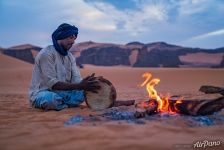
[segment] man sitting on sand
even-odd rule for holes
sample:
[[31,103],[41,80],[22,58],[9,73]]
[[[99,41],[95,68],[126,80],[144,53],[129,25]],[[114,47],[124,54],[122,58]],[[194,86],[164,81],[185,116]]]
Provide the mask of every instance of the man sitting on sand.
[[78,28],[63,22],[53,33],[52,36],[53,45],[48,46],[40,51],[36,57],[33,71],[31,85],[29,91],[30,104],[36,108],[40,108],[46,110],[60,110],[65,108],[77,106],[83,102],[85,97],[84,95],[84,91],[89,91],[96,92],[100,88],[98,82],[94,80],[94,75],[88,76],[82,80],[79,70],[76,65],[76,61],[72,53],[68,51],[72,46],[78,34]]

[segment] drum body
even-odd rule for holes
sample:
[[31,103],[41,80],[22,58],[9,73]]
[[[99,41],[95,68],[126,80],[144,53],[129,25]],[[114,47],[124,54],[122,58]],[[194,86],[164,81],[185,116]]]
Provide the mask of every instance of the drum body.
[[101,78],[96,77],[96,81],[97,79],[101,88],[100,89],[99,91],[98,89],[98,93],[95,93],[88,91],[85,92],[86,98],[85,100],[88,107],[94,110],[100,110],[108,108],[114,106],[116,99],[116,95],[117,97],[116,91],[114,87],[111,82],[104,78],[100,77]]

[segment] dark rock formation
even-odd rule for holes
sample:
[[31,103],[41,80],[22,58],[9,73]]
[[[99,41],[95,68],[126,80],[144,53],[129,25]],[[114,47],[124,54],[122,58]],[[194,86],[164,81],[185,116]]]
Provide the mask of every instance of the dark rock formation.
[[81,56],[77,58],[77,62],[83,64],[91,64],[103,66],[123,65],[130,65],[129,59],[130,51],[131,50],[121,48],[119,47],[111,46],[109,47],[103,47],[91,48],[81,52]]
[[[128,66],[139,67],[199,67],[220,68],[224,68],[224,48],[211,49],[191,48],[168,44],[164,42],[158,42],[145,44],[136,41],[125,44],[125,45],[109,43],[98,43],[89,41],[80,43],[74,45],[70,50],[77,58],[77,65],[83,67],[82,63],[83,64],[90,64],[104,66],[124,65]],[[30,63],[34,63],[34,57],[42,48],[28,44],[11,47],[7,49],[0,48],[0,52],[1,52],[7,55],[12,56]]]
[[223,59],[220,65],[221,68],[224,68],[224,57],[223,55]]
[[[190,54],[195,54],[202,53],[206,55],[211,54],[217,54],[221,57],[224,52],[224,48],[214,49],[208,49],[192,48],[184,47],[168,44],[164,42],[157,42],[153,43],[145,44],[138,42],[131,42],[125,45],[119,45],[107,43],[103,44],[103,43],[86,42],[79,44],[79,55],[77,55],[77,62],[83,64],[90,64],[106,66],[121,65],[131,65],[134,67],[178,67],[182,66],[193,67],[215,67],[217,68],[224,67],[224,60],[220,63],[215,64],[211,64],[202,62],[198,62],[197,58],[190,58],[190,62],[184,62],[179,58],[182,56],[187,56]],[[137,51],[136,61],[130,63],[130,56],[133,50]],[[209,55],[210,59],[214,55]],[[216,59],[215,57],[211,59]]]
[[[196,48],[184,48],[184,47],[167,44],[163,42],[160,42],[156,43],[146,44],[143,48],[139,50],[138,58],[136,62],[133,66],[134,67],[178,67],[181,65],[183,65],[183,63],[179,58],[179,56],[183,56],[184,55],[197,53],[214,54],[220,53],[221,56],[222,52],[224,55],[224,49],[219,49],[211,50]],[[222,63],[214,66],[218,68],[223,67],[222,65],[223,61]],[[193,67],[197,66],[193,63],[189,65],[189,67]],[[206,66],[206,63],[203,67],[210,67],[209,64]]]
[[177,52],[169,51],[163,51],[155,49],[154,49],[149,52],[147,51],[147,47],[142,48],[144,49],[139,50],[139,53],[137,61],[133,66],[134,67],[180,67],[178,66],[182,64],[181,63],[178,57],[178,53]]
[[12,47],[8,49],[5,49],[1,52],[6,55],[11,56],[24,61],[32,64],[34,63],[34,57],[32,53],[32,50],[37,51],[39,52],[41,49],[40,47],[29,45],[24,45],[20,46]]
[[28,49],[24,49],[26,50],[22,50],[16,51],[18,50],[14,51],[16,50],[7,50],[3,51],[3,54],[5,54],[16,58],[30,63],[32,64],[34,63],[34,59],[32,54],[30,50]]

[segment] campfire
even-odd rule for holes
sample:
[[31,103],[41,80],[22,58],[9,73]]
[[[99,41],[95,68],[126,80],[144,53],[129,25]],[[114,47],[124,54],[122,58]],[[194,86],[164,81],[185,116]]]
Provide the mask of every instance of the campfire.
[[[196,116],[199,115],[208,115],[220,110],[224,107],[224,98],[218,94],[214,95],[202,94],[200,96],[196,96],[186,97],[187,99],[183,98],[185,97],[180,95],[172,96],[163,96],[156,91],[155,87],[158,83],[159,85],[160,79],[158,78],[152,78],[152,74],[148,73],[145,73],[141,76],[146,80],[139,86],[143,87],[145,86],[149,96],[149,99],[138,103],[135,105],[136,111],[134,115],[137,118],[141,118],[145,116],[146,114],[148,115],[152,115],[158,113],[166,113],[173,114],[177,113]],[[207,93],[209,93],[208,91],[207,89]]]
[[[148,73],[145,73],[141,76],[146,80],[139,86],[145,87],[148,94],[148,98],[135,104],[135,107],[133,107],[135,100],[128,100],[122,101],[116,100],[116,91],[110,82],[105,79],[102,80],[103,87],[108,90],[102,90],[100,96],[93,96],[86,100],[89,107],[94,110],[100,106],[105,108],[87,116],[83,116],[77,115],[72,117],[67,121],[65,123],[66,126],[80,123],[84,121],[95,124],[96,122],[121,121],[126,121],[129,123],[141,124],[145,124],[145,121],[166,121],[167,124],[167,118],[172,124],[172,120],[181,119],[188,127],[201,126],[220,125],[224,123],[223,111],[219,111],[224,108],[224,88],[211,86],[201,86],[199,94],[186,94],[182,95],[164,96],[159,93],[155,88],[159,83],[160,79],[156,78],[152,78],[152,74]],[[92,95],[93,93],[90,94],[86,96]]]

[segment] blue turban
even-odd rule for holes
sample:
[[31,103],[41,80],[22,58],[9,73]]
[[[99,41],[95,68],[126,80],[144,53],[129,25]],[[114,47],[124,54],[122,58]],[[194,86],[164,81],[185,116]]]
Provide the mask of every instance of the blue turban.
[[58,52],[62,55],[65,56],[69,53],[67,53],[67,50],[66,50],[61,46],[57,43],[57,39],[58,40],[64,39],[70,36],[75,35],[77,38],[78,32],[78,28],[72,25],[65,23],[61,24],[52,34],[52,38],[53,44],[57,52]]

